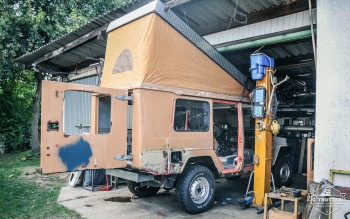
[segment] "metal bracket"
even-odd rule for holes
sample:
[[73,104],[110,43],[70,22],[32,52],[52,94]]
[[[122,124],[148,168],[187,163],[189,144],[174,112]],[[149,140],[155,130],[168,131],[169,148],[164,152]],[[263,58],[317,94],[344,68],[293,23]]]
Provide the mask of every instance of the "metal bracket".
[[120,154],[122,155],[118,155],[113,158],[116,160],[121,160],[119,161],[128,160],[132,160],[132,155],[128,155]]
[[116,99],[123,101],[127,100],[130,101],[128,100],[133,101],[133,96],[132,95],[130,96],[122,95],[118,95],[117,94]]

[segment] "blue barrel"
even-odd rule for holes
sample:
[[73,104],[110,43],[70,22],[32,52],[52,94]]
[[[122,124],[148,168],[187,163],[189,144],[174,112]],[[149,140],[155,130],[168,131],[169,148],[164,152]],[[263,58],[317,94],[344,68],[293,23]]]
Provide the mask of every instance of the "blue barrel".
[[251,64],[251,75],[253,80],[262,80],[266,73],[266,67],[270,67],[274,68],[274,59],[263,54],[253,54],[250,56]]

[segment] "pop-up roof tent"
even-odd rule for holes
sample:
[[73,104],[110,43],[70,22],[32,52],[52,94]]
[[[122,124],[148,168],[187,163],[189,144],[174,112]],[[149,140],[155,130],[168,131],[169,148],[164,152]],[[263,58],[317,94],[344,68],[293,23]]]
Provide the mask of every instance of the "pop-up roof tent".
[[[137,10],[118,19],[111,23],[108,28],[108,37],[104,68],[103,72],[102,87],[120,88],[128,88],[126,89],[148,86],[161,85],[210,92],[241,96],[244,89],[245,76],[230,63],[214,48],[204,39],[179,18],[160,1],[154,1]],[[245,85],[245,95],[254,88],[254,84],[250,82]]]

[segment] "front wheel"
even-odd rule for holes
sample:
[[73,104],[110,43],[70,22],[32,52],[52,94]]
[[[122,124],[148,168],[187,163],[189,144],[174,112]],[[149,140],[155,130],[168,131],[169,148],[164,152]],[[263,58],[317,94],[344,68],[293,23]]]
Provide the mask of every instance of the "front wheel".
[[211,171],[207,168],[203,166],[196,165],[192,165],[185,168],[185,169],[180,176],[176,186],[176,196],[178,203],[183,210],[191,214],[197,214],[206,211],[210,206],[213,201],[215,190],[214,176]]
[[275,164],[272,169],[272,171],[276,187],[280,188],[283,186],[289,186],[291,182],[292,176],[292,166],[288,156],[286,155],[277,159],[276,163]]
[[156,194],[160,189],[160,187],[152,187],[145,185],[143,185],[139,183],[127,180],[127,184],[129,191],[140,198],[144,198],[152,196]]

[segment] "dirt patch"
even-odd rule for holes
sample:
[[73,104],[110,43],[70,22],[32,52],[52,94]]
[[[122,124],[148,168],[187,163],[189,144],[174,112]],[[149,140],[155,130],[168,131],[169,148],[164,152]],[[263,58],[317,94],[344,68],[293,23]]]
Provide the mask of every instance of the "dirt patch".
[[55,185],[60,183],[65,180],[68,182],[68,177],[70,173],[62,173],[46,174],[44,175],[40,174],[40,168],[36,167],[26,167],[22,168],[22,172],[23,171],[20,177],[25,179],[27,180],[31,180],[35,181],[38,185],[45,187],[51,187]]

